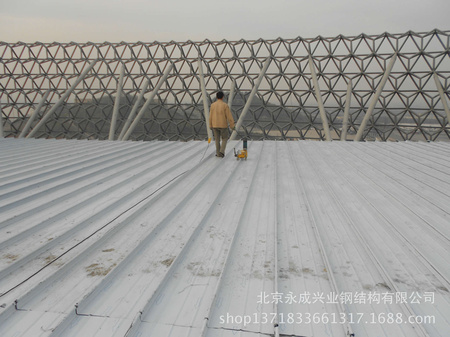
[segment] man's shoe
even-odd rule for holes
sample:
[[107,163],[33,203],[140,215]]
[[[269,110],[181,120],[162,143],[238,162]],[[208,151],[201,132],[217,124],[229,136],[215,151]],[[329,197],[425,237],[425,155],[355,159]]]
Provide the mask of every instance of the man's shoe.
[[219,156],[223,158],[225,155],[225,154],[220,152],[219,155]]

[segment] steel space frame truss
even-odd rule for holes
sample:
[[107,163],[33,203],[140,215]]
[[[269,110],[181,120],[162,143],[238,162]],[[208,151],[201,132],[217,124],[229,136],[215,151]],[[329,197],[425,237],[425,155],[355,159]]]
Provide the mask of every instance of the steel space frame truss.
[[[0,93],[4,137],[23,137],[29,134],[38,138],[118,139],[133,121],[134,128],[128,132],[129,139],[140,140],[164,139],[175,140],[207,139],[204,111],[214,99],[216,91],[220,90],[233,97],[231,104],[233,116],[238,120],[245,106],[249,104],[237,136],[255,139],[314,139],[379,140],[450,140],[448,101],[450,81],[450,31],[435,31],[425,33],[384,34],[373,36],[367,35],[286,39],[258,40],[149,43],[0,43]],[[257,80],[259,86],[251,104],[248,100]],[[262,74],[263,65],[268,69]]]

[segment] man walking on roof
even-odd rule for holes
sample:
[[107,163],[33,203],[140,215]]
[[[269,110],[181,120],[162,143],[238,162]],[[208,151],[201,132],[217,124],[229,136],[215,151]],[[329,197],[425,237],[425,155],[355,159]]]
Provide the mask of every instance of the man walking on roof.
[[[234,130],[235,126],[234,120],[231,114],[230,108],[227,103],[223,102],[224,93],[220,91],[216,93],[217,101],[212,104],[210,110],[209,122],[209,126],[213,131],[216,147],[216,156],[223,158],[225,153],[226,146],[229,135],[228,128],[228,123],[230,126],[230,128]],[[222,141],[220,144],[220,139]]]

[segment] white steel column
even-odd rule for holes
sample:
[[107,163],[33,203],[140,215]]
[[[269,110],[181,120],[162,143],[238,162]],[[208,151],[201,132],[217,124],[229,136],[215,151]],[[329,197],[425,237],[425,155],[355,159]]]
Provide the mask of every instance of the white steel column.
[[231,112],[232,107],[232,103],[234,98],[236,85],[236,83],[233,79],[230,89],[230,94],[229,94],[227,102],[230,109]]
[[159,81],[154,89],[151,93],[146,102],[139,112],[138,114],[129,128],[126,132],[122,139],[124,141],[128,140],[129,137],[137,125],[140,120],[143,116],[146,110],[158,92],[163,83],[165,82],[169,74],[173,67],[173,64],[169,64],[162,77]]
[[47,99],[51,89],[48,89],[44,94],[41,99],[37,107],[32,114],[29,119],[21,133],[18,138],[24,138],[26,134],[27,134],[31,127],[31,126],[35,119],[38,115],[42,107]]
[[348,128],[349,112],[351,100],[352,90],[352,82],[350,78],[348,84],[347,88],[346,99],[345,107],[344,111],[343,124],[341,132],[341,141],[345,141],[346,140]]
[[27,136],[26,138],[30,138],[34,136],[35,134],[46,122],[56,111],[61,104],[68,98],[73,91],[78,85],[86,76],[89,72],[94,66],[97,62],[99,60],[93,60],[89,65],[81,74],[74,83],[63,95],[55,104],[43,117],[39,122],[31,131]]
[[141,89],[140,93],[137,100],[132,109],[132,110],[129,115],[125,124],[122,129],[120,134],[119,135],[118,140],[123,140],[123,138],[134,118],[139,105],[142,100],[145,93],[150,83],[150,80],[146,80],[144,84]]
[[233,80],[230,89],[230,91],[227,102],[231,113],[233,116],[232,105],[235,93],[236,84],[235,80]]
[[212,138],[212,131],[209,126],[209,109],[208,100],[204,78],[204,75],[201,60],[202,59],[198,58],[198,65],[200,82],[202,94],[204,111],[205,122],[206,124],[208,139],[208,143],[210,143]]
[[311,56],[309,56],[309,65],[315,90],[316,95],[316,99],[318,103],[319,111],[325,135],[325,140],[327,141],[331,141],[331,139],[328,121],[324,107],[322,98],[319,85],[318,82],[313,61]]
[[450,110],[448,105],[446,96],[443,90],[442,84],[441,83],[436,73],[433,74],[433,75],[442,103],[447,116],[447,122],[450,126]]
[[376,104],[386,83],[389,76],[397,58],[397,54],[395,53],[388,65],[383,76],[381,81],[377,88],[376,92],[370,103],[369,107],[359,128],[355,137],[354,141],[360,141],[362,137],[365,128],[372,114]]
[[269,66],[271,61],[271,57],[268,57],[263,66],[252,90],[246,103],[236,124],[235,129],[232,134],[230,138],[230,140],[234,140],[236,138],[238,130],[241,128],[244,119],[250,107],[252,101],[258,89],[267,70]]
[[4,130],[3,123],[2,108],[2,104],[0,100],[0,138],[4,138]]
[[123,84],[123,80],[125,72],[125,64],[122,64],[119,80],[117,84],[116,96],[115,101],[110,128],[109,136],[109,140],[114,140],[117,118],[119,109],[120,101],[120,97],[122,93]]

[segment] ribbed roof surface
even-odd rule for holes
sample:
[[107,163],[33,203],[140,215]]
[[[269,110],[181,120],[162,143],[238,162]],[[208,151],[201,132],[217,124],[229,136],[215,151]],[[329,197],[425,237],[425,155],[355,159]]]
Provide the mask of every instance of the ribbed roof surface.
[[[0,336],[321,336],[384,336],[388,337],[449,336],[450,327],[450,143],[378,143],[285,141],[249,142],[249,160],[237,161],[233,155],[233,147],[241,148],[242,143],[230,142],[225,159],[214,157],[214,145],[203,142],[127,142],[0,139]],[[409,324],[418,320],[432,323]]]

